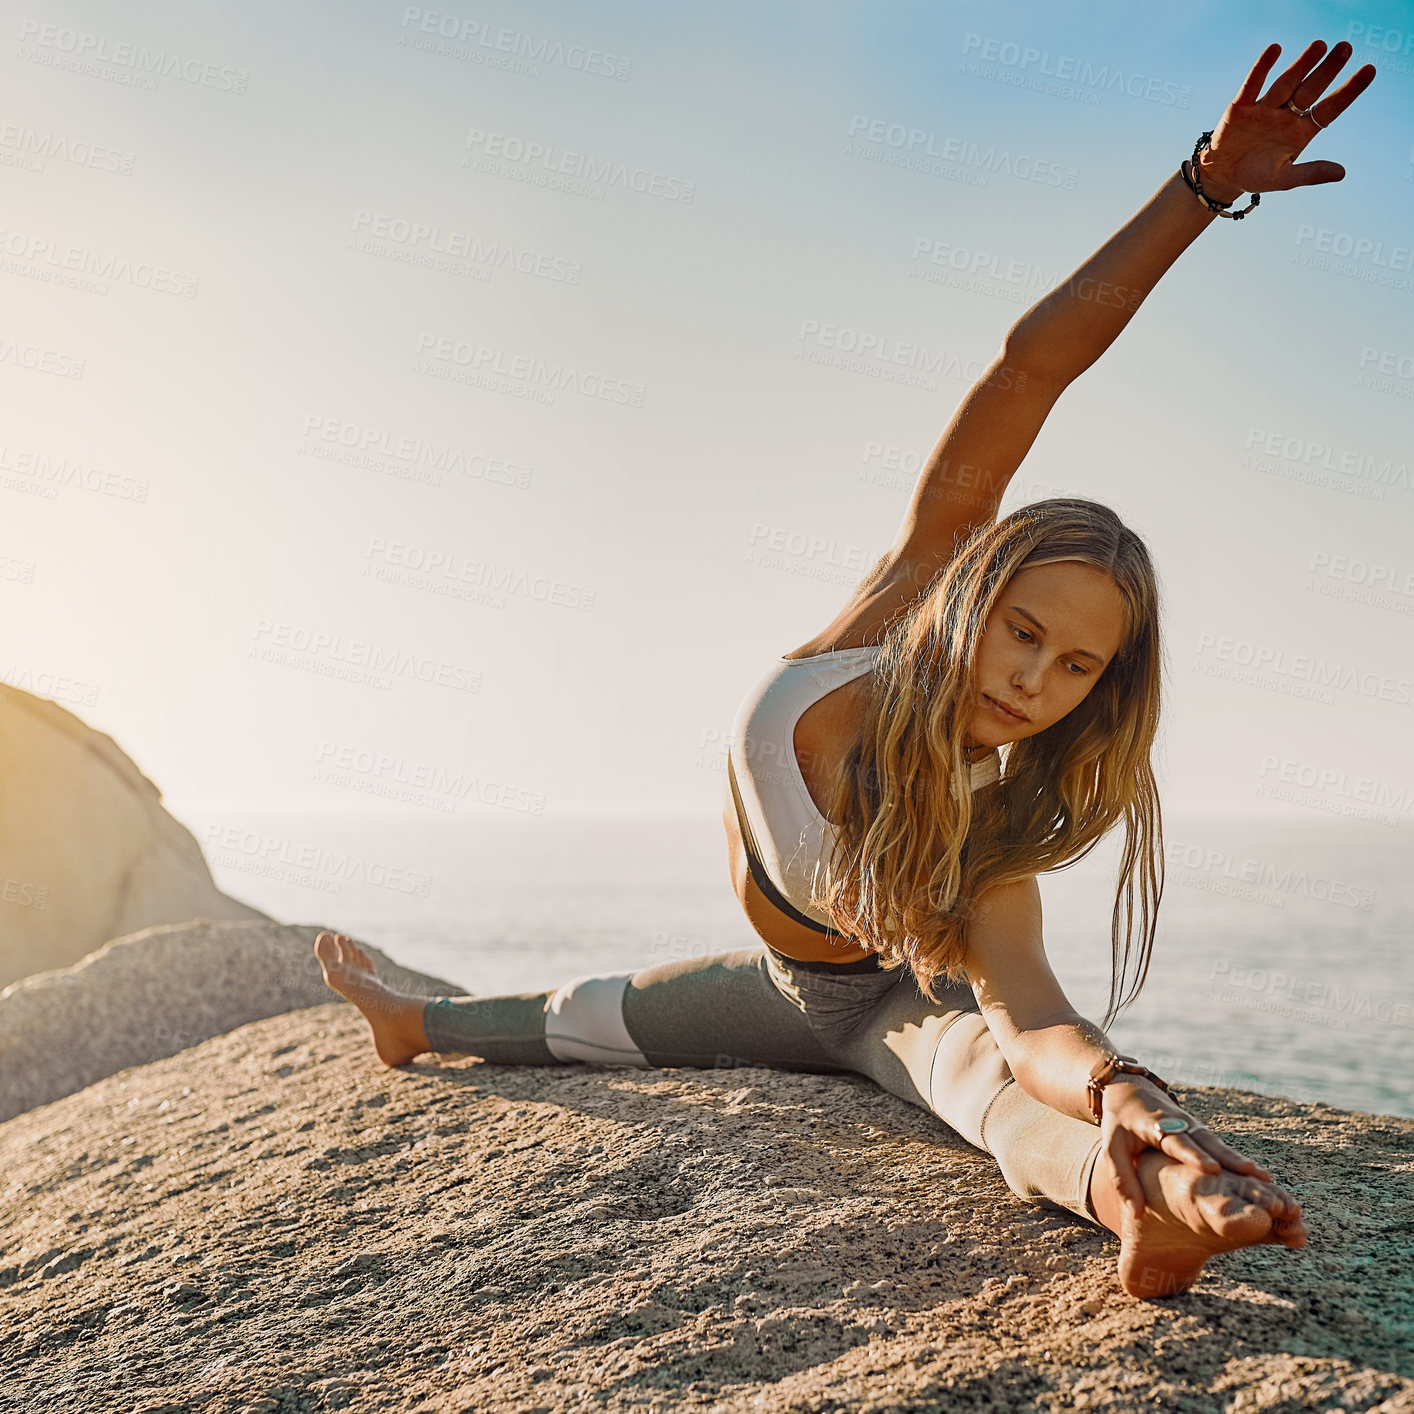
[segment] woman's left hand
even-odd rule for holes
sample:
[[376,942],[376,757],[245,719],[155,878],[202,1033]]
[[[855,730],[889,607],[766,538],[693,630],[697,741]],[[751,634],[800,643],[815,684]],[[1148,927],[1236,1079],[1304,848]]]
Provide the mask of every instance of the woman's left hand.
[[1374,79],[1376,68],[1368,63],[1353,73],[1337,91],[1322,96],[1354,50],[1348,41],[1339,41],[1327,54],[1324,42],[1317,39],[1275,79],[1266,95],[1258,95],[1281,50],[1278,44],[1269,45],[1249,73],[1239,92],[1224,112],[1210,140],[1210,150],[1200,155],[1200,171],[1205,181],[1240,192],[1260,193],[1338,181],[1345,177],[1345,168],[1335,161],[1293,162],[1310,141],[1349,107]]

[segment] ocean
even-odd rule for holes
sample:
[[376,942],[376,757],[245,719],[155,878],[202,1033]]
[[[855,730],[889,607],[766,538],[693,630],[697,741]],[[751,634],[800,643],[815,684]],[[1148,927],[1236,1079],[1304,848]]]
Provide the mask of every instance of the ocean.
[[[574,977],[732,950],[758,943],[730,890],[722,823],[715,816],[588,816],[547,819],[497,810],[498,819],[249,815],[189,820],[221,888],[284,922],[327,925],[375,945],[400,962],[484,995],[549,989]],[[1414,877],[1407,838],[1387,826],[1325,821],[1165,819],[1167,880],[1149,973],[1137,1000],[1108,1028],[1111,1039],[1181,1090],[1185,1084],[1230,1086],[1353,1110],[1414,1117]],[[1088,861],[1041,880],[1048,958],[1067,995],[1082,1015],[1102,1022],[1108,1000],[1115,852],[1108,841]]]

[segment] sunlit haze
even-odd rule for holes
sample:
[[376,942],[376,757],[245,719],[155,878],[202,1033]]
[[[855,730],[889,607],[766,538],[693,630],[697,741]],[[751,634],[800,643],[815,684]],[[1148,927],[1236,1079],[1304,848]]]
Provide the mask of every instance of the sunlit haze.
[[[1335,819],[1373,812],[1407,828],[1414,799],[1410,434],[1414,411],[1414,55],[1378,38],[1403,7],[1274,3],[1151,7],[947,4],[501,5],[454,12],[364,2],[314,9],[254,1],[235,10],[32,6],[12,11],[0,143],[4,190],[0,537],[8,624],[0,678],[57,700],[118,740],[184,819],[215,810],[415,811],[421,819],[720,809],[725,739],[737,702],[769,661],[823,630],[894,535],[920,462],[1013,321],[1143,205],[1215,122],[1264,44],[1346,39],[1381,71],[1367,96],[1304,154],[1344,163],[1342,183],[1268,195],[1247,220],[1212,222],[1148,299],[1114,348],[1062,396],[1003,505],[1063,492],[1108,502],[1148,539],[1163,577],[1168,673],[1161,782],[1170,811]],[[134,67],[141,50],[169,56],[164,72]]]

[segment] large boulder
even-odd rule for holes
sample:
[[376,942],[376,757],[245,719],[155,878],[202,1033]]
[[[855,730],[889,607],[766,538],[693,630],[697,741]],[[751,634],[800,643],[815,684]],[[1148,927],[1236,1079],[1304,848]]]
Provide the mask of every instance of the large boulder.
[[157,924],[180,923],[194,918],[268,920],[265,914],[220,892],[194,836],[161,805],[161,793],[112,739],[56,703],[10,686],[0,686],[0,776],[9,808],[0,812],[0,987],[34,973],[67,967],[110,940]]
[[[268,921],[222,922],[203,920],[146,929],[128,937],[114,939],[73,966],[29,976],[0,991],[0,1121],[68,1095],[118,1071],[169,1056],[249,1023],[288,1011],[340,1001],[326,985],[312,946],[320,925],[288,926]],[[439,996],[466,995],[462,987],[400,966],[375,947],[362,942],[385,982],[410,995]]]
[[350,1005],[332,1004],[269,1017],[0,1125],[0,1406],[18,1411],[136,1411],[459,1410],[599,1414],[992,1411],[1360,1411],[1391,1414],[1414,1407],[1414,1119],[1356,1114],[1228,1089],[1183,1087],[1196,1111],[1299,1195],[1312,1237],[1305,1250],[1263,1245],[1213,1258],[1190,1293],[1144,1303],[1123,1295],[1114,1275],[1118,1240],[1074,1217],[1015,1199],[992,1160],[929,1115],[862,1078],[750,1069],[614,1070],[578,1064],[518,1068],[424,1058],[394,1071],[376,1061],[364,1021]]

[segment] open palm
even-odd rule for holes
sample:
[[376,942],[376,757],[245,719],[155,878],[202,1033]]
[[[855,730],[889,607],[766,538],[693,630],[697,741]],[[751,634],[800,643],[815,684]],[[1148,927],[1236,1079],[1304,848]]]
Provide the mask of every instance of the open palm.
[[1265,96],[1259,92],[1281,51],[1279,44],[1271,43],[1259,58],[1212,133],[1211,150],[1202,161],[1202,172],[1217,175],[1242,191],[1258,193],[1342,180],[1346,173],[1343,165],[1329,160],[1294,161],[1313,137],[1347,109],[1372,81],[1377,70],[1366,63],[1329,96],[1324,93],[1351,55],[1352,46],[1342,39],[1326,54],[1324,41],[1316,40],[1274,80]]

